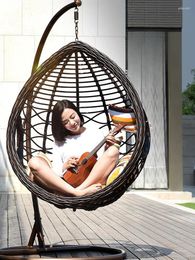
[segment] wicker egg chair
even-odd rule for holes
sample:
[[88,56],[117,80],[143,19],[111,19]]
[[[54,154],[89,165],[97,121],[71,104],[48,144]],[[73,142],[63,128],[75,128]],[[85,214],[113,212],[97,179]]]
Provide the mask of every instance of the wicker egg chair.
[[[63,47],[52,55],[52,56],[39,66],[38,65],[42,49],[48,34],[56,20],[66,11],[73,7],[77,7],[77,4],[73,3],[59,12],[49,24],[43,35],[38,49],[35,58],[31,77],[27,81],[19,94],[14,105],[9,119],[7,131],[7,148],[9,159],[15,173],[19,179],[33,195],[34,208],[37,216],[38,210],[37,197],[50,203],[59,208],[66,208],[90,210],[94,210],[98,208],[112,203],[122,196],[127,189],[136,179],[143,167],[149,151],[150,141],[150,133],[146,115],[139,98],[134,88],[123,71],[108,57],[94,48],[83,42],[76,40]],[[51,153],[53,140],[51,132],[51,115],[52,109],[56,102],[62,99],[70,99],[80,110],[85,119],[85,124],[95,124],[104,129],[110,130],[112,126],[112,122],[109,116],[108,107],[111,104],[121,107],[132,108],[136,118],[137,131],[128,134],[122,145],[126,146],[124,154],[131,154],[131,158],[119,176],[112,183],[101,190],[89,196],[73,197],[58,195],[49,192],[30,180],[26,170],[27,162],[37,151],[41,151],[45,153]],[[36,230],[29,241],[32,246]],[[41,237],[38,242],[42,243]]]
[[[22,183],[34,194],[38,197],[51,203],[60,208],[67,208],[91,210],[101,207],[113,202],[120,197],[138,176],[144,164],[148,152],[149,132],[146,116],[141,103],[133,87],[122,70],[112,61],[105,55],[83,42],[77,41],[70,43],[55,53],[39,67],[37,71],[32,75],[26,83],[18,96],[10,116],[7,131],[7,147],[10,161],[15,173]],[[57,100],[68,99],[74,102],[80,110],[85,119],[85,124],[93,123],[99,125],[100,128],[106,128],[110,129],[112,124],[107,107],[111,104],[123,107],[129,107],[133,108],[136,119],[137,129],[136,133],[128,134],[128,138],[124,142],[127,146],[126,154],[132,152],[131,159],[120,176],[111,184],[100,191],[90,196],[78,197],[61,196],[49,192],[32,182],[26,172],[26,161],[38,151],[46,153],[51,153],[53,141],[51,131],[51,115],[52,109]]]

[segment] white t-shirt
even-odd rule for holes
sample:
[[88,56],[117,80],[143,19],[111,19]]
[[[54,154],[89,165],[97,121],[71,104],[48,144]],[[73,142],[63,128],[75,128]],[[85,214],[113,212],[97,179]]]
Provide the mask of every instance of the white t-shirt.
[[[62,177],[65,171],[63,171],[63,166],[64,162],[66,162],[69,157],[74,156],[80,158],[83,153],[87,152],[91,152],[104,138],[103,134],[102,133],[100,129],[89,127],[91,128],[86,128],[86,129],[81,135],[77,135],[69,136],[67,137],[65,142],[60,145],[58,143],[54,142],[53,153],[53,158],[52,167],[56,175]],[[103,149],[100,149],[98,153],[98,158],[103,153]]]

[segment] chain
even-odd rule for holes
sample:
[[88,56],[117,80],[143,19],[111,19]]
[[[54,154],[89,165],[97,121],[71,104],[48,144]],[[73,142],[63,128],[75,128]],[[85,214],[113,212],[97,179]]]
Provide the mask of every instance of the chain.
[[78,41],[78,26],[79,16],[78,7],[76,7],[74,11],[74,15],[75,29],[75,41]]

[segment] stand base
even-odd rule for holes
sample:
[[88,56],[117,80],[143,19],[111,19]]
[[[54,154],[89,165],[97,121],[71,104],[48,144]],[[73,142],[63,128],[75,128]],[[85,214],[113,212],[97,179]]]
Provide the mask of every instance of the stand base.
[[[81,259],[82,260],[120,260],[125,259],[126,254],[124,250],[107,247],[93,246],[71,245],[53,246],[48,245],[43,248],[37,247],[36,246],[30,247],[26,246],[6,248],[0,250],[0,260],[2,259],[6,260],[20,260],[29,259],[29,255],[31,260],[37,260],[41,258],[41,255],[44,255],[44,259],[48,253],[48,259],[51,259],[49,260],[60,258],[58,259],[71,260],[75,259],[77,260]],[[82,257],[83,253],[87,254],[85,255],[87,256]],[[58,254],[59,252],[60,256],[58,258]],[[35,257],[31,256],[36,255]],[[55,255],[54,257],[51,255]],[[40,257],[38,256],[37,255],[40,255]]]

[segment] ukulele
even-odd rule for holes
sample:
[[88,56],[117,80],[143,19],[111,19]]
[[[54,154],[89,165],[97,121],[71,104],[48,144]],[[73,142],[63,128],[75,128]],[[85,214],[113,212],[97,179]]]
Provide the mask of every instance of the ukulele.
[[[72,167],[67,170],[63,176],[63,179],[67,182],[74,187],[76,187],[78,186],[87,178],[96,162],[97,162],[97,152],[106,142],[106,136],[91,152],[87,152],[83,153],[79,159],[78,164],[76,167]],[[116,135],[121,129],[125,127],[125,125],[119,125],[109,132],[113,134],[114,135]]]

